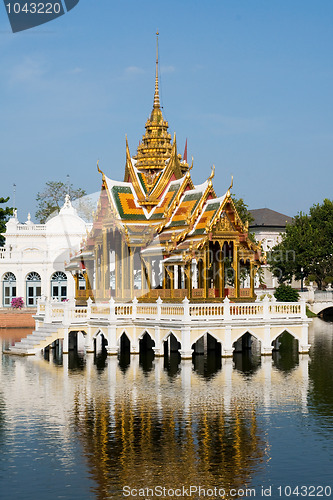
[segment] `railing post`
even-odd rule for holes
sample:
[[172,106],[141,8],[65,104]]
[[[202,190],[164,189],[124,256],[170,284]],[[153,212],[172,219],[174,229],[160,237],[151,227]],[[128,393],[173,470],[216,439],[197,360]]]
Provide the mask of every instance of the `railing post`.
[[112,321],[115,322],[116,320],[115,303],[115,301],[113,297],[111,297],[111,299],[109,301],[109,321],[112,322]]
[[230,310],[230,300],[227,295],[223,301],[224,307],[224,318],[225,320],[229,320],[231,319]]
[[91,310],[92,300],[90,296],[87,300],[87,319],[90,319],[91,317]]
[[64,310],[63,321],[63,325],[67,326],[68,327],[70,323],[69,318],[69,302],[64,302]]
[[308,302],[312,305],[315,300],[315,296],[314,291],[313,282],[310,282],[310,284],[308,288]]
[[182,301],[184,309],[184,319],[186,322],[191,320],[190,315],[189,301],[187,297],[185,297],[183,301]]
[[157,304],[157,320],[159,321],[161,318],[161,306],[163,302],[161,298],[159,297],[161,296],[159,296],[156,302]]
[[303,298],[302,297],[300,301],[301,307],[301,315],[302,319],[306,319],[307,318],[306,311],[306,300]]
[[68,323],[69,325],[70,321],[74,316],[75,309],[76,305],[76,300],[74,297],[68,300],[68,302],[65,302],[65,309],[67,305],[68,311]]
[[132,318],[133,320],[136,319],[137,315],[137,307],[138,301],[137,297],[134,297],[132,301]]
[[269,299],[268,295],[265,295],[265,296],[262,302],[263,302],[263,319],[269,319],[270,314],[269,313]]

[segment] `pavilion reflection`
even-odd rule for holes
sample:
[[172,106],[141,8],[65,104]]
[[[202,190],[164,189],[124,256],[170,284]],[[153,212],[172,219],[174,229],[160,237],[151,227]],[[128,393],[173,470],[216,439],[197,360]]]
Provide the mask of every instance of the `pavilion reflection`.
[[184,407],[182,397],[160,398],[156,395],[147,399],[138,393],[135,398],[125,393],[119,394],[112,403],[109,398],[92,396],[83,398],[76,396],[75,423],[80,441],[92,475],[97,484],[95,495],[101,499],[119,497],[123,487],[140,488],[162,486],[168,488],[197,485],[207,488],[218,487],[241,487],[250,482],[252,473],[257,470],[267,459],[265,452],[267,444],[258,424],[255,409],[235,402],[231,413],[226,412],[222,402],[203,399],[200,405],[191,405],[189,411]]
[[[270,450],[265,431],[264,419],[277,406],[295,402],[304,412],[308,412],[309,379],[309,355],[299,355],[296,364],[285,370],[269,356],[260,358],[260,362],[251,367],[238,364],[235,359],[220,359],[220,366],[206,368],[210,361],[199,355],[197,365],[190,360],[180,360],[177,353],[164,358],[144,359],[138,355],[130,355],[125,365],[116,357],[97,357],[92,353],[80,357],[78,369],[71,355],[62,355],[60,366],[56,351],[51,350],[48,361],[42,357],[24,358],[3,356],[2,363],[12,365],[10,383],[3,385],[4,401],[10,404],[7,411],[8,417],[14,419],[24,402],[26,414],[42,414],[53,434],[58,428],[59,444],[67,454],[74,440],[80,446],[91,476],[95,481],[94,495],[99,499],[122,498],[122,488],[126,485],[138,488],[159,486],[172,487],[199,485],[206,488],[218,486],[225,488],[251,486],[251,481],[266,464],[270,457]],[[44,390],[53,403],[47,406],[39,393]]]

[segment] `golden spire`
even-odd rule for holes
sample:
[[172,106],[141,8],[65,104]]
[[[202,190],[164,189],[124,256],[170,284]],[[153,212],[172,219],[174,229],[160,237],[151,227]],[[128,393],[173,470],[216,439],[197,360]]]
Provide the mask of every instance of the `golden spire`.
[[168,132],[168,122],[164,120],[160,106],[159,90],[158,71],[159,56],[158,45],[158,37],[159,33],[157,30],[156,37],[156,59],[155,82],[155,87],[153,108],[150,116],[145,124],[146,132],[142,139],[142,141],[139,145],[137,151],[137,155],[133,158],[137,160],[136,167],[139,171],[151,171],[152,174],[157,171],[162,171],[165,167],[166,162],[170,157],[172,148],[171,141],[171,136]]
[[155,85],[154,102],[153,107],[156,108],[160,108],[159,91],[158,72],[158,37],[159,33],[157,30],[156,35],[156,66]]

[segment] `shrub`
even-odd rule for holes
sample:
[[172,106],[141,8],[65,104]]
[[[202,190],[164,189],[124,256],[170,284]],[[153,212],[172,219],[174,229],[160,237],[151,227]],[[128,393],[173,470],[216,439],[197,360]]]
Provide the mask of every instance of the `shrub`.
[[286,302],[297,302],[299,299],[299,293],[289,285],[283,284],[281,284],[276,290],[274,294],[275,297],[277,301]]
[[260,301],[264,300],[264,299],[267,295],[268,299],[271,299],[272,297],[272,295],[267,293],[268,294],[262,294],[260,297]]
[[24,307],[24,302],[22,297],[16,297],[12,299],[11,303],[11,307],[15,309],[22,309],[23,305]]

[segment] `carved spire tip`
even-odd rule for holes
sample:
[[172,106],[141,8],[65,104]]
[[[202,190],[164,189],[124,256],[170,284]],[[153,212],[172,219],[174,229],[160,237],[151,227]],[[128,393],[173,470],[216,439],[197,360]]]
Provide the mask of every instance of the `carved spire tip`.
[[156,65],[155,84],[154,104],[154,108],[160,108],[159,89],[158,74],[159,54],[158,39],[159,33],[157,29],[156,36]]

